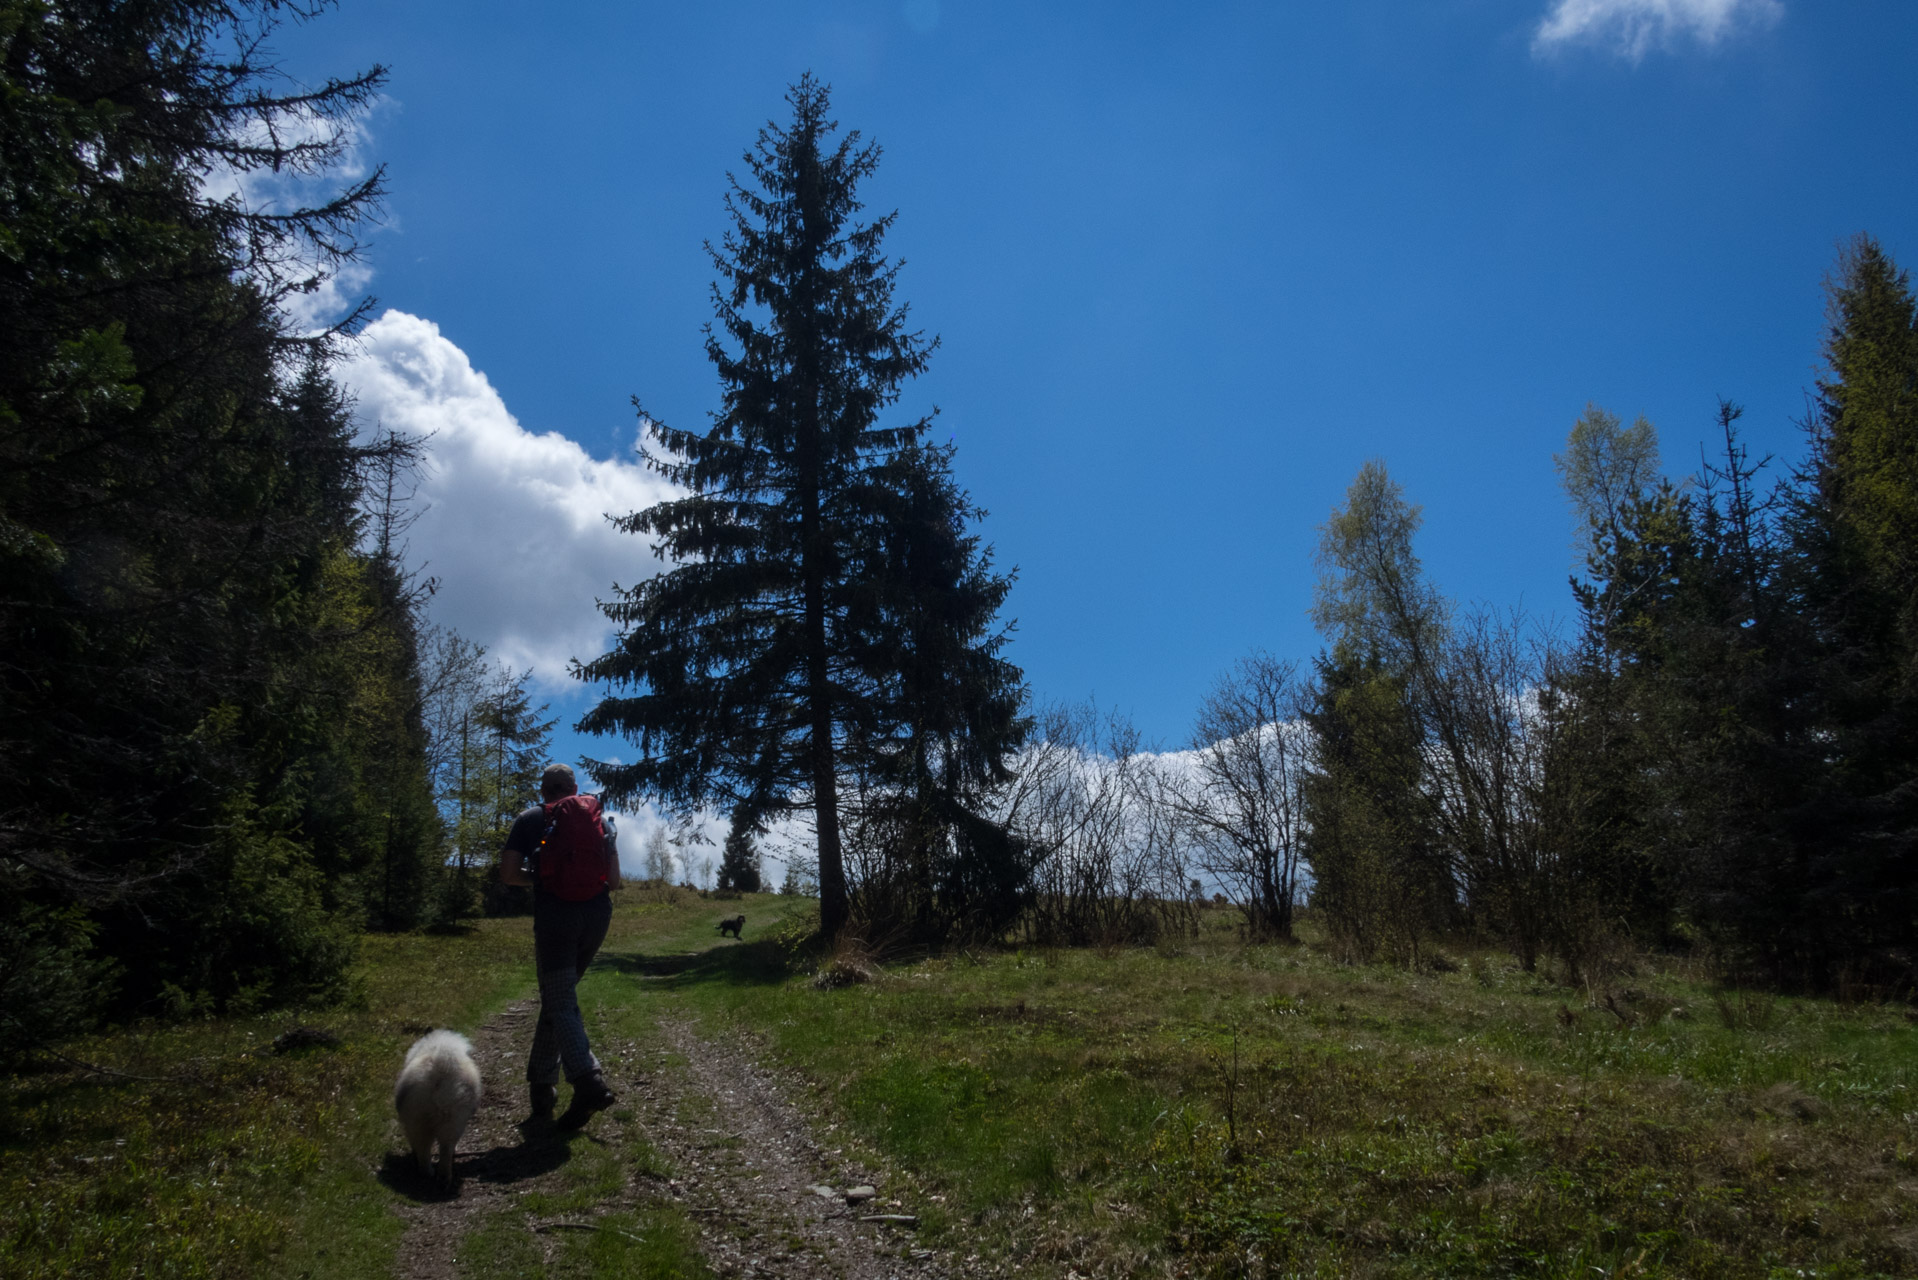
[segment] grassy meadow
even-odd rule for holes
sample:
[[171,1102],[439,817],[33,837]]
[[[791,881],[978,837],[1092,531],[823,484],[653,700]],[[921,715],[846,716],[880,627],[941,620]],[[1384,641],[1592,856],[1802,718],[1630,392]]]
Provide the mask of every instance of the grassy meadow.
[[[1904,1008],[1717,991],[1677,965],[1647,961],[1608,989],[1565,988],[1497,953],[1454,951],[1444,972],[1341,966],[1315,945],[1241,946],[1230,911],[1207,911],[1201,936],[1158,949],[974,951],[862,965],[872,980],[821,990],[792,899],[749,899],[745,944],[717,943],[713,924],[740,904],[628,892],[582,1000],[602,1050],[645,1065],[662,1013],[736,1031],[807,1081],[796,1101],[826,1138],[886,1172],[883,1192],[922,1216],[918,1241],[978,1273],[1026,1276],[1857,1276],[1918,1274],[1918,1032]],[[532,986],[528,921],[505,919],[450,936],[371,937],[351,1007],[114,1032],[63,1051],[124,1075],[88,1074],[60,1064],[6,1081],[0,1097],[0,1272],[10,1276],[388,1275],[402,1226],[378,1171],[397,1142],[386,1095],[405,1044],[427,1024],[471,1029]],[[587,1211],[623,1185],[631,1165],[658,1161],[629,1111],[619,1110],[609,1146],[579,1147],[560,1191],[478,1224],[460,1248],[463,1274],[542,1275],[525,1221],[537,1214]],[[645,1246],[603,1233],[565,1242],[563,1275],[699,1274],[687,1226],[664,1204],[629,1221]],[[272,1037],[296,1023],[331,1029],[343,1045],[272,1054]]]
[[989,952],[937,957],[887,968],[879,981],[832,991],[746,980],[744,955],[716,954],[711,970],[685,976],[686,997],[709,1017],[743,1022],[815,1083],[818,1111],[918,1184],[932,1236],[1025,1275],[1521,1275],[1846,1276],[1918,1274],[1918,1034],[1905,1010],[1716,991],[1680,970],[1648,964],[1607,991],[1563,988],[1497,954],[1456,954],[1449,973],[1341,966],[1313,946],[1242,947],[1229,912],[1217,911],[1191,943],[1154,950]]

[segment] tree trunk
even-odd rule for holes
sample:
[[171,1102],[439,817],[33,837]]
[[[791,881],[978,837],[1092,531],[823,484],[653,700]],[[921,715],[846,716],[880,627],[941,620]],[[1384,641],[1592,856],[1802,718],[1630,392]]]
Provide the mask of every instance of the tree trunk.
[[[810,743],[820,893],[821,933],[829,940],[836,939],[849,917],[849,896],[844,871],[837,811],[836,756],[834,749],[832,703],[829,666],[826,654],[822,597],[819,610],[808,609],[809,631],[813,631],[814,651],[809,660]],[[817,594],[810,587],[808,597]]]
[[830,717],[814,713],[812,752],[822,934],[829,940],[836,939],[849,917],[849,896],[844,871],[837,811],[836,762],[832,742]]
[[[809,484],[802,510],[802,535],[806,558],[804,597],[808,677],[811,767],[814,801],[822,933],[829,941],[837,938],[849,917],[849,896],[844,871],[837,808],[836,754],[834,748],[834,711],[826,621],[825,586],[817,566],[824,557],[818,549],[819,527],[817,486]],[[816,429],[808,438],[817,440]]]

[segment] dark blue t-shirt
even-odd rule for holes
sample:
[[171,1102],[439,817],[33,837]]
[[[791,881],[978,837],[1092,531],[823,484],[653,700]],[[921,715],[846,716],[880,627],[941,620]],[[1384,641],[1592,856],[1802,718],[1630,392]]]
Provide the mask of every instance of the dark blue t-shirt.
[[505,841],[505,850],[529,857],[539,849],[546,824],[543,805],[535,804],[521,813],[515,820]]

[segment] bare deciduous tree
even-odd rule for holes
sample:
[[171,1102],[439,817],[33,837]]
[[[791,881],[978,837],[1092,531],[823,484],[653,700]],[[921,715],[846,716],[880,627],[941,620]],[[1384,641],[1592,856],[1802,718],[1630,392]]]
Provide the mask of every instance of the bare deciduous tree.
[[662,823],[653,827],[648,836],[644,848],[645,879],[659,885],[671,884],[675,868],[666,825]]
[[1200,706],[1191,753],[1162,759],[1152,772],[1154,794],[1200,868],[1224,885],[1245,916],[1248,938],[1290,940],[1301,864],[1303,809],[1300,790],[1308,755],[1307,730],[1302,721],[1302,690],[1295,665],[1261,652],[1244,659],[1218,683]]
[[1454,878],[1478,923],[1510,945],[1525,970],[1534,969],[1552,931],[1554,859],[1543,837],[1544,773],[1553,722],[1541,714],[1538,697],[1547,668],[1547,645],[1517,612],[1502,615],[1475,609],[1453,629],[1442,650],[1442,663],[1425,676],[1424,710],[1436,733],[1428,781],[1433,793],[1435,825],[1454,864]]
[[1054,706],[1039,713],[1034,741],[1020,756],[1013,776],[1000,793],[996,817],[1030,847],[1036,860],[1026,931],[1036,941],[1063,946],[1155,941],[1170,930],[1191,928],[1191,905],[1185,898],[1187,874],[1164,811],[1153,803],[1145,778],[1149,758],[1142,754],[1137,729],[1117,716],[1101,717],[1092,706]]

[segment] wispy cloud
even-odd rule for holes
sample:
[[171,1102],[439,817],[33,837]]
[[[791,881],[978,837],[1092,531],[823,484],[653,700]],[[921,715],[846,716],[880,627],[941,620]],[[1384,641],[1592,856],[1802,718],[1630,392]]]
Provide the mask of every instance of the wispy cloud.
[[577,691],[565,674],[568,659],[596,657],[610,645],[613,629],[594,604],[617,583],[628,586],[657,572],[660,566],[643,538],[618,533],[604,518],[654,504],[671,493],[665,483],[633,461],[595,459],[573,440],[555,431],[537,434],[522,427],[485,376],[432,321],[390,309],[368,326],[335,375],[355,399],[362,429],[379,427],[429,439],[418,498],[424,510],[409,532],[409,560],[440,581],[431,615],[554,691]]
[[1771,26],[1784,15],[1782,0],[1556,0],[1534,33],[1533,53],[1543,56],[1580,43],[1602,48],[1635,62],[1654,48],[1668,48],[1689,41],[1711,48],[1739,29]]

